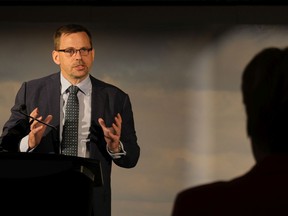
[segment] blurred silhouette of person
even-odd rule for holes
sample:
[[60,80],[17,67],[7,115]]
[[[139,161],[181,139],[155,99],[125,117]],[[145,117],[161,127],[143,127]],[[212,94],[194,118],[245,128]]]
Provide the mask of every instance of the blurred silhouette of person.
[[252,145],[252,151],[256,162],[254,166],[246,173],[229,181],[218,181],[189,188],[179,192],[176,196],[172,212],[172,216],[201,215],[240,215],[244,216],[251,215],[288,215],[288,48],[282,48],[270,47],[264,49],[254,56],[244,69],[241,86],[243,101],[245,107],[247,118],[247,133]]

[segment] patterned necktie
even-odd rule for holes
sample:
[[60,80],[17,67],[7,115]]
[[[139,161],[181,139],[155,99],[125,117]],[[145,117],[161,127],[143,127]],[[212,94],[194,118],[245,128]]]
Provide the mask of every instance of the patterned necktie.
[[67,89],[69,90],[69,94],[66,106],[65,116],[65,120],[63,128],[62,140],[61,151],[62,149],[62,154],[67,155],[73,156],[77,156],[78,148],[78,131],[79,111],[79,104],[77,94],[78,90],[79,90],[77,86],[72,85]]

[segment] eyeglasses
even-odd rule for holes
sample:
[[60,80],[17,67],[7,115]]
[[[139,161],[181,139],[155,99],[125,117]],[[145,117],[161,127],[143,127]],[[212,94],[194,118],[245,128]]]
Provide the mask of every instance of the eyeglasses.
[[66,49],[56,50],[59,52],[63,52],[71,57],[76,54],[77,54],[78,50],[80,54],[82,56],[87,56],[89,53],[93,48],[88,48],[90,49],[84,48],[78,49],[72,48],[68,48]]

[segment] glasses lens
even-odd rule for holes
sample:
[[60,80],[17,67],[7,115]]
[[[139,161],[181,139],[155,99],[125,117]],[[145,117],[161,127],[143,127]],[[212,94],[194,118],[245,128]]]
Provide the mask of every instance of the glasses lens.
[[80,54],[84,56],[88,55],[89,51],[88,49],[84,48],[83,48],[79,50]]
[[68,49],[64,50],[64,52],[70,55],[71,56],[72,56],[78,51],[75,49],[69,48],[71,49]]

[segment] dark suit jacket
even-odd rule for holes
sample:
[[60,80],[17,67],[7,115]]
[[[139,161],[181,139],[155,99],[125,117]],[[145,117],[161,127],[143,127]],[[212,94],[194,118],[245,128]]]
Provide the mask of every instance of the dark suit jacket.
[[[110,155],[106,152],[106,144],[101,127],[98,123],[98,118],[103,117],[108,127],[113,122],[117,113],[120,113],[122,117],[122,123],[121,140],[127,153],[127,155],[119,159],[114,159],[114,163],[121,167],[130,168],[135,166],[139,157],[140,149],[137,143],[137,139],[134,124],[133,114],[130,101],[129,96],[117,87],[103,82],[90,75],[92,86],[92,109],[90,135],[90,142],[86,144],[90,151],[90,158],[100,160],[102,168],[104,186],[100,188],[95,188],[95,200],[94,213],[98,216],[110,216],[111,212],[111,197],[110,180],[112,160]],[[19,143],[21,138],[29,132],[24,126],[26,125],[29,129],[28,120],[18,110],[21,105],[25,104],[27,108],[27,114],[30,114],[34,108],[39,107],[40,114],[45,118],[49,114],[53,115],[53,119],[50,124],[56,127],[57,131],[47,127],[40,144],[34,149],[33,153],[59,153],[59,133],[60,111],[60,72],[48,76],[23,83],[17,94],[14,105],[11,110],[11,116],[4,126],[1,138],[1,147],[7,151],[19,151]]]
[[288,215],[288,156],[270,156],[263,161],[256,165],[248,172],[242,176],[236,178],[226,182],[222,181],[198,186],[184,190],[177,194],[172,211],[172,216],[190,216],[194,215],[201,216],[205,215],[238,216],[265,216]]

